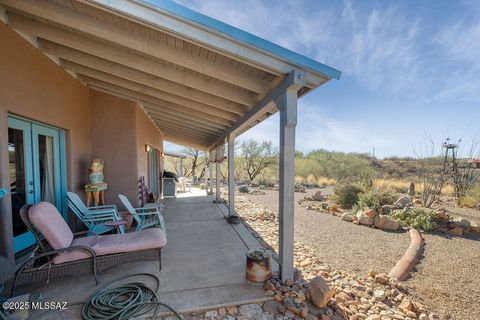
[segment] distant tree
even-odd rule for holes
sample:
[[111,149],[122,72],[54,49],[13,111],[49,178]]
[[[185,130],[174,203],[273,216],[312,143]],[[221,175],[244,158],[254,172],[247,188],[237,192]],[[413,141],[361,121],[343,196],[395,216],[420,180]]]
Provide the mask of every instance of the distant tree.
[[336,152],[324,150],[317,150],[311,152],[307,155],[307,159],[311,160],[311,173],[317,176],[322,176],[334,179],[339,183],[348,182],[365,182],[373,177],[376,172],[372,166],[372,158],[369,156],[364,154]]
[[271,142],[262,142],[260,143],[254,140],[248,140],[243,142],[240,146],[240,153],[242,157],[241,165],[248,175],[249,180],[252,181],[263,171],[267,168],[277,163],[277,150],[273,147]]
[[187,159],[183,160],[183,166],[184,176],[199,176],[200,180],[204,176],[205,172],[205,161],[206,163],[205,153],[193,148],[183,148],[183,153],[187,155]]

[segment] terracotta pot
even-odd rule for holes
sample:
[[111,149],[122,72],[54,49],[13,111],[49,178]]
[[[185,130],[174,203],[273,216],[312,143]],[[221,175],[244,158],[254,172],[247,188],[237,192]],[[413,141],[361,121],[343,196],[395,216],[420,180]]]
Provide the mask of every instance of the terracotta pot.
[[270,257],[267,253],[262,255],[254,254],[259,251],[249,251],[246,255],[246,279],[250,281],[259,282],[264,282],[269,280],[272,276],[272,270],[270,261]]

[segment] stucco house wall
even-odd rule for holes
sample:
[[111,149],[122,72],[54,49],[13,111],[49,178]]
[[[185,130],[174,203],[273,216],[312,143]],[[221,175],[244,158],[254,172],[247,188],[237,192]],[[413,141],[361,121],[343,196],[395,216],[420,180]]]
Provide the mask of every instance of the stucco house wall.
[[[66,130],[67,178],[67,189],[81,192],[81,187],[87,180],[86,172],[90,158],[90,139],[89,90],[40,52],[33,46],[4,24],[0,22],[0,41],[1,45],[0,54],[0,187],[9,187],[8,164],[8,117],[9,113],[61,128]],[[12,268],[13,251],[9,249],[13,247],[11,233],[11,212],[10,197],[8,193],[0,202],[0,268],[3,272]]]

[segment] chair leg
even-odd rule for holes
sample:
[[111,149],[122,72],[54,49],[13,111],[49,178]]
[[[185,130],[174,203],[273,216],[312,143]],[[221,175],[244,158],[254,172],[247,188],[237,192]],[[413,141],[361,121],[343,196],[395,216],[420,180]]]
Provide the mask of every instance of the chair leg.
[[159,270],[160,272],[162,268],[161,255],[161,248],[159,251]]

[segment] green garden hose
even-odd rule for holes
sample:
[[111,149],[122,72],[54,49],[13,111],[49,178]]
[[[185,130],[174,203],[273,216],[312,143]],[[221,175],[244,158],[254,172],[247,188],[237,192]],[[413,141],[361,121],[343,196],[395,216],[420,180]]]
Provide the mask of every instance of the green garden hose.
[[[153,274],[145,273],[138,273],[121,277],[113,280],[102,286],[93,293],[85,303],[69,304],[70,307],[83,304],[82,313],[83,320],[105,320],[116,319],[121,320],[128,319],[142,315],[154,309],[154,317],[158,314],[160,306],[163,306],[175,314],[178,319],[182,320],[181,315],[171,307],[157,300],[157,295],[160,284],[159,278]],[[112,284],[125,279],[139,276],[146,276],[151,278],[156,281],[156,287],[155,291],[150,288],[144,283],[136,282],[121,284],[114,286]],[[43,314],[40,319],[44,319],[53,313]]]

